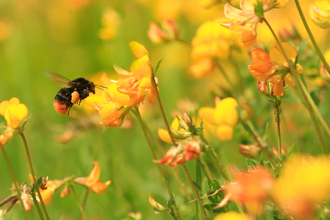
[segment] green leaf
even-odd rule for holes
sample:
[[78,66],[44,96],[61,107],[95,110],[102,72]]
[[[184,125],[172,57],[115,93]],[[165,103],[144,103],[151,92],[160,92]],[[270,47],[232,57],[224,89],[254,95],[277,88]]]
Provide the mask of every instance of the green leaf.
[[246,164],[248,169],[252,169],[257,166],[260,165],[259,161],[253,159],[247,158],[246,159]]
[[295,67],[297,63],[299,63],[303,53],[305,49],[308,44],[308,38],[306,38],[302,40],[299,50],[298,49],[298,54],[295,61]]
[[208,179],[205,177],[204,176],[203,182],[203,186],[205,191],[207,192],[211,190],[211,185],[209,183]]
[[316,106],[318,106],[320,102],[320,101],[318,97],[319,94],[321,90],[321,88],[319,88],[315,90],[310,93],[311,96]]
[[157,63],[154,70],[154,74],[156,75],[156,74],[163,59],[162,57]]
[[222,213],[226,211],[226,209],[224,207],[219,209],[213,210],[213,206],[214,207],[218,205],[217,203],[213,203],[211,204],[205,204],[204,207],[208,210],[214,213]]
[[194,185],[196,186],[197,190],[203,194],[205,193],[202,188],[197,182],[193,181]]
[[262,1],[257,1],[257,4],[254,5],[255,9],[254,7],[255,14],[259,17],[263,17],[264,16],[263,3]]
[[218,180],[214,179],[212,179],[212,184],[213,190],[216,190],[221,188],[221,186]]

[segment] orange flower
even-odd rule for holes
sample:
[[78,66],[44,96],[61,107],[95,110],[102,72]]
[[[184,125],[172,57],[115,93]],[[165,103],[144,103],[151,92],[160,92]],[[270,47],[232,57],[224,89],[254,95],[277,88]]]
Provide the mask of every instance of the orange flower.
[[93,162],[94,166],[94,167],[92,171],[89,176],[85,177],[75,178],[74,181],[75,182],[82,185],[86,186],[91,192],[95,193],[100,194],[100,195],[104,193],[111,181],[108,181],[104,183],[99,181],[98,180],[100,176],[100,170],[99,163],[96,161]]
[[234,178],[234,182],[229,184],[225,188],[225,193],[231,195],[231,200],[242,203],[246,208],[249,212],[255,215],[262,215],[263,211],[264,204],[269,196],[271,190],[274,183],[274,179],[273,175],[270,171],[263,167],[258,167],[255,169],[250,170],[244,173],[242,172],[237,173]]
[[198,138],[193,140],[184,142],[179,142],[178,146],[174,147],[171,147],[169,151],[167,152],[163,158],[157,161],[154,161],[155,163],[168,164],[171,166],[175,166],[178,164],[183,164],[188,161],[194,159],[198,159],[201,150],[200,143],[201,142]]
[[[294,87],[295,83],[290,71],[289,66],[286,60],[284,55],[280,49],[278,45],[271,48],[269,53],[259,48],[254,48],[251,54],[252,65],[249,65],[249,71],[253,77],[258,79],[262,81],[269,81],[272,85],[272,91],[275,96],[283,95],[284,91],[284,87],[286,84]],[[283,43],[282,41],[282,45],[289,59],[294,63],[295,59],[298,54],[296,50],[293,46],[288,43]],[[297,64],[296,68],[298,74],[303,73],[303,69],[301,65]]]
[[[242,33],[241,41],[244,47],[252,46],[256,41],[256,30],[258,23],[262,21],[259,16],[255,12],[255,5],[259,1],[255,0],[240,0],[240,9],[235,8],[228,3],[225,4],[224,8],[224,12],[226,19],[221,20],[220,23],[222,26],[227,28],[230,30],[238,31]],[[275,1],[271,0],[262,0],[263,6],[263,11],[265,12],[273,8],[278,8],[285,7],[288,0],[279,0]]]
[[117,83],[119,92],[124,94],[129,95],[130,99],[127,106],[132,106],[136,105],[141,102],[144,102],[145,97],[148,91],[148,101],[152,104],[154,104],[155,93],[153,89],[151,79],[152,75],[152,71],[151,64],[148,52],[143,45],[142,45],[137,42],[133,41],[129,44],[133,53],[138,59],[132,63],[130,68],[130,72],[121,68],[115,65],[114,68],[120,79],[119,79]]
[[50,205],[52,201],[52,197],[56,190],[64,184],[64,181],[62,180],[49,180],[47,183],[47,188],[45,189],[40,189],[41,196],[45,205]]
[[174,19],[169,19],[165,20],[162,20],[161,24],[162,28],[160,26],[153,22],[150,22],[150,25],[148,31],[148,35],[151,41],[155,43],[160,43],[174,40],[179,39],[179,34],[177,24]]

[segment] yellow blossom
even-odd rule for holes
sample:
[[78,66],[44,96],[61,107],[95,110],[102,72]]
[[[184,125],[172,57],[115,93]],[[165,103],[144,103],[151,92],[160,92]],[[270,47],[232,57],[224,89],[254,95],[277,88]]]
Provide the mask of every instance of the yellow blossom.
[[118,13],[113,9],[112,8],[108,8],[103,12],[102,21],[103,27],[99,32],[99,37],[104,40],[110,40],[116,37],[117,33],[117,30],[120,23],[120,18]]
[[92,171],[89,176],[85,177],[75,178],[74,181],[75,182],[82,185],[86,186],[91,192],[99,194],[103,194],[111,182],[110,180],[104,183],[100,181],[99,180],[100,174],[100,170],[99,163],[96,161],[93,162],[94,166],[94,167]]
[[329,198],[330,190],[330,159],[326,156],[322,156],[314,158],[307,155],[295,155],[287,161],[284,165],[281,173],[275,184],[272,194],[275,201],[279,208],[284,212],[295,218],[302,219],[308,219],[312,217],[316,209],[316,204],[324,202]]
[[47,182],[46,189],[40,189],[40,193],[43,201],[45,205],[50,205],[52,201],[52,197],[56,190],[64,184],[64,181],[62,180],[50,180]]
[[310,7],[310,15],[312,19],[315,24],[322,28],[328,28],[330,25],[330,2],[325,0],[321,1],[316,1],[315,4]]
[[238,121],[238,112],[236,108],[238,105],[237,101],[233,98],[229,97],[224,99],[217,103],[216,108],[204,107],[199,110],[199,114],[202,119],[211,124],[215,124],[217,125],[216,134],[219,139],[223,141],[226,140],[231,140],[233,136],[234,128]]
[[228,211],[230,212],[222,213],[220,214],[215,217],[214,220],[248,220],[248,217],[246,215],[238,213],[232,211]]
[[0,103],[0,114],[4,116],[7,122],[7,125],[12,128],[14,129],[19,127],[20,126],[20,122],[25,119],[28,113],[28,109],[27,108],[24,104],[20,104],[20,102],[18,98],[14,97],[15,98],[12,98],[8,101],[4,101]]

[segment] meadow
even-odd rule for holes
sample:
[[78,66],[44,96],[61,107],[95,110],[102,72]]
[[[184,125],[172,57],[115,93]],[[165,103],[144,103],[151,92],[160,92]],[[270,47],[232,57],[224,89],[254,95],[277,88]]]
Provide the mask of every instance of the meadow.
[[[0,153],[0,219],[116,219],[120,220],[159,219],[271,220],[288,219],[329,219],[330,171],[329,147],[330,133],[329,93],[330,69],[329,31],[330,21],[330,1],[298,0],[229,1],[219,0],[22,0],[18,1],[0,0]],[[60,90],[45,73],[55,73],[72,80],[83,77],[96,84],[95,93],[80,102],[69,98],[73,105],[70,110],[60,103],[54,104],[54,98]],[[306,19],[310,31],[306,30],[302,18]],[[46,206],[41,205],[38,190],[41,194]],[[31,163],[36,177],[31,174]]]

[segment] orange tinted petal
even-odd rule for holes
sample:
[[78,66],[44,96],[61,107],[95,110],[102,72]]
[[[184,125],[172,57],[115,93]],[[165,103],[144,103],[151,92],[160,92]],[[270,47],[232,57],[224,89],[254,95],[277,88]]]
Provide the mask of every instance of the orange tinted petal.
[[131,41],[129,44],[130,47],[134,55],[138,58],[140,58],[146,55],[147,56],[149,56],[148,52],[144,46],[139,43],[135,41]]
[[[272,48],[271,49],[269,53],[270,57],[270,59],[274,62],[284,65],[288,63],[287,62],[278,44]],[[281,43],[287,55],[290,60],[295,60],[296,56],[298,55],[297,51],[292,45],[288,43],[283,42]]]

